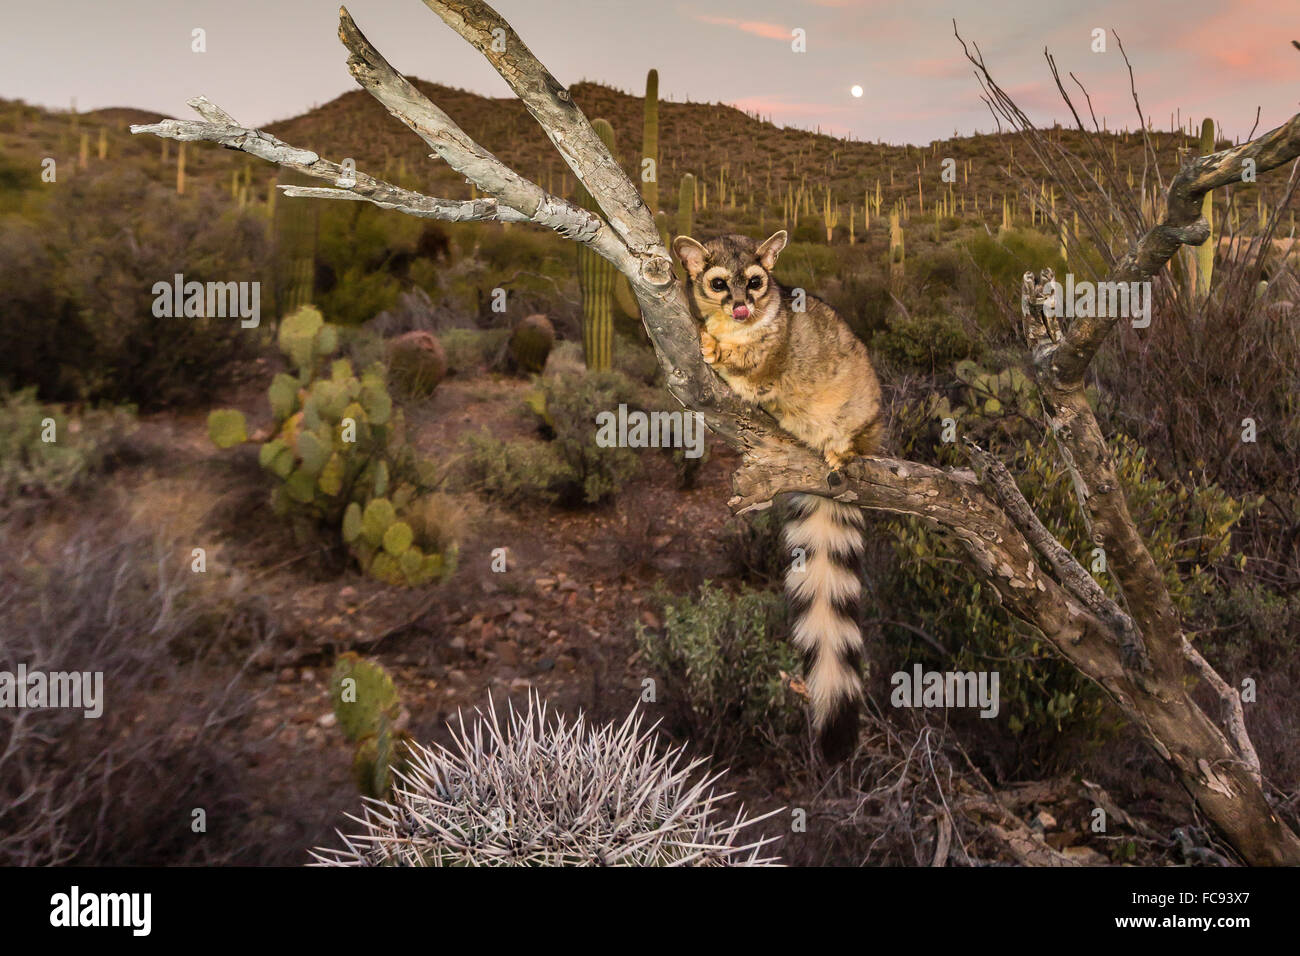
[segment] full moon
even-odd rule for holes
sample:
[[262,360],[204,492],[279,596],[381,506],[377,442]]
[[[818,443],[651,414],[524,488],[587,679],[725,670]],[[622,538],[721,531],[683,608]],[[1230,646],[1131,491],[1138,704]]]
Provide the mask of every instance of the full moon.
[[863,94],[863,88],[859,85],[852,86],[850,91],[852,96],[857,97],[861,97]]

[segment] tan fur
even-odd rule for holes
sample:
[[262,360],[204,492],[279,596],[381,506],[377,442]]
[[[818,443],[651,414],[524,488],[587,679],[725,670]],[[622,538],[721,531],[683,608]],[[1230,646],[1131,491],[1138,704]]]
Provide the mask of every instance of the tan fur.
[[[677,237],[672,246],[688,272],[688,298],[701,329],[701,354],[742,399],[760,405],[800,441],[819,452],[834,470],[858,456],[879,452],[882,432],[880,387],[865,347],[830,306],[808,294],[804,312],[794,312],[792,292],[777,285],[771,274],[787,235],[782,230],[760,244],[741,236],[725,236],[702,245],[689,237]],[[750,317],[737,320],[732,311],[741,304],[751,309]],[[725,290],[713,289],[714,280],[723,280]],[[747,283],[756,277],[761,287],[752,290]]]
[[[881,391],[865,347],[828,304],[806,295],[804,311],[794,311],[795,296],[776,282],[771,273],[787,238],[783,230],[760,244],[740,236],[727,236],[702,244],[689,237],[677,237],[672,246],[686,269],[689,301],[700,330],[701,354],[741,398],[767,410],[786,431],[818,452],[836,472],[858,455],[873,455],[881,449]],[[863,518],[859,509],[818,495],[795,495],[784,535],[787,547],[803,550],[805,561],[787,571],[786,591],[795,613],[791,637],[805,655],[805,680],[823,753],[831,760],[843,759],[856,745],[862,686],[858,670],[863,644],[855,613],[862,588],[854,567],[862,549]],[[736,316],[737,307],[749,310],[747,315]]]

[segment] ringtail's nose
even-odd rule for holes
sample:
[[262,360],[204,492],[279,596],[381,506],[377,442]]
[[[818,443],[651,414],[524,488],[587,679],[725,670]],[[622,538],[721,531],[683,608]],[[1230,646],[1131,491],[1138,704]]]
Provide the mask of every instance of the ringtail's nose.
[[733,317],[737,319],[745,319],[749,317],[750,309],[745,305],[736,305],[733,309]]

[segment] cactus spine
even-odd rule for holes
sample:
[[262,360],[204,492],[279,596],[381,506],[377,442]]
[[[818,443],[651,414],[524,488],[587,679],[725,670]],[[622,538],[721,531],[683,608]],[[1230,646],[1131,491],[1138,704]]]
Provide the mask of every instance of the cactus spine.
[[[616,270],[613,265],[585,244],[579,244],[577,249],[579,278],[579,285],[582,296],[583,322],[582,326],[584,353],[587,368],[594,371],[607,370],[612,366],[613,336],[613,302]],[[614,133],[611,125],[603,119],[597,119],[591,125],[612,155],[614,151]],[[578,204],[599,216],[598,206],[587,190],[579,184]]]
[[656,69],[650,69],[647,75],[644,104],[643,139],[641,171],[643,198],[652,215],[659,210],[658,170],[659,160],[658,137],[658,74]]
[[532,694],[525,708],[508,705],[506,716],[498,718],[490,703],[482,712],[447,722],[452,739],[450,747],[411,746],[409,764],[386,801],[365,801],[360,815],[349,817],[355,833],[341,836],[343,847],[312,850],[316,863],[327,866],[750,866],[779,862],[761,854],[768,841],[747,829],[761,820],[719,804],[728,797],[713,790],[718,777],[698,774],[701,761],[686,759],[680,746],[661,754],[653,730],[645,730],[636,711],[621,723],[593,724],[582,714],[566,720]]

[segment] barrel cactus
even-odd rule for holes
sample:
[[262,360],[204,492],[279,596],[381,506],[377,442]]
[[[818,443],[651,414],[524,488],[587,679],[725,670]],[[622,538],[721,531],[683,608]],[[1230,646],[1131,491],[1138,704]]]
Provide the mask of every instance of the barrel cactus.
[[449,747],[411,745],[407,770],[397,770],[390,800],[365,799],[361,816],[348,815],[360,831],[342,836],[343,848],[316,848],[311,854],[318,866],[540,866],[773,865],[776,858],[760,855],[771,838],[740,842],[743,831],[766,817],[746,818],[742,807],[733,817],[720,817],[719,803],[731,794],[715,794],[713,787],[721,775],[695,775],[704,760],[686,762],[680,746],[657,755],[655,728],[642,729],[642,716],[635,710],[621,724],[591,725],[581,714],[570,722],[551,712],[534,694],[522,711],[511,705],[503,722],[490,705],[467,725],[463,713],[450,729],[453,739]]
[[507,351],[510,369],[536,375],[542,371],[555,341],[555,330],[548,318],[542,314],[535,314],[524,317],[511,331]]
[[447,359],[443,346],[436,336],[426,331],[411,331],[395,337],[387,343],[388,366],[390,380],[399,393],[414,398],[426,397],[432,394],[447,373]]

